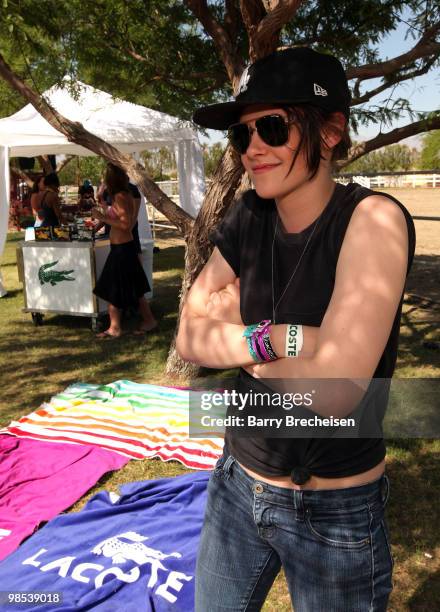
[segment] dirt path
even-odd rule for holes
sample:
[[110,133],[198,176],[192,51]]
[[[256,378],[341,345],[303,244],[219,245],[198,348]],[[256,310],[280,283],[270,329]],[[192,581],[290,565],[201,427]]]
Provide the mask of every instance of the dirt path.
[[[430,317],[440,318],[440,221],[425,221],[415,220],[416,238],[416,251],[413,266],[407,281],[407,292],[412,295],[406,302],[421,310],[420,315],[430,313]],[[401,201],[413,216],[435,216],[440,218],[440,189],[388,189],[386,191]],[[414,296],[424,297],[426,301],[420,301]],[[430,301],[434,301],[439,304],[430,304]]]

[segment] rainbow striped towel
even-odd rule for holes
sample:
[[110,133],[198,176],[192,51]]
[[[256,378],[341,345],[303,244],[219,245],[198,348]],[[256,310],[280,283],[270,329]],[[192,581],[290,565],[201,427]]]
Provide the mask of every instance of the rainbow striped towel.
[[134,459],[158,457],[164,461],[175,460],[192,469],[212,469],[222,452],[223,438],[189,438],[189,391],[185,390],[121,380],[105,385],[95,385],[80,383],[72,385],[30,414],[12,422],[0,432],[22,437],[48,441],[93,445],[114,451]]

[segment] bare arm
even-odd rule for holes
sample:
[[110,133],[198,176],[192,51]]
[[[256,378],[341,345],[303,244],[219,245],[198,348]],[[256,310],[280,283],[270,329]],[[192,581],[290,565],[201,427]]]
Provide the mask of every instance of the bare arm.
[[38,215],[38,211],[39,211],[41,207],[38,201],[38,194],[36,193],[31,194],[30,202],[31,208],[34,216],[36,219]]
[[[241,320],[239,309],[239,293],[237,276],[216,247],[209,260],[190,290],[181,315],[176,347],[181,357],[187,361],[214,368],[228,368],[253,364],[243,333],[245,327]],[[311,354],[314,350],[319,328],[304,327],[304,342],[302,354]],[[278,354],[284,355],[284,341],[287,325],[272,326],[272,330],[278,328],[281,339]]]

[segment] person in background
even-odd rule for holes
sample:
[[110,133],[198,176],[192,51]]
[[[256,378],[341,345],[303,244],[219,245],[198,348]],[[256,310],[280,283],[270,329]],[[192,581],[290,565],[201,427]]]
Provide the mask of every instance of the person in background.
[[42,220],[39,216],[39,212],[41,208],[41,202],[40,204],[41,197],[39,197],[45,190],[44,179],[44,175],[39,175],[34,181],[33,186],[31,191],[30,204],[35,221],[34,227],[40,227]]
[[111,205],[111,199],[108,193],[107,187],[105,183],[105,177],[101,175],[100,183],[97,189],[97,192],[96,197],[97,201],[100,206],[107,205]]
[[112,339],[121,336],[121,309],[138,307],[142,318],[141,324],[135,334],[142,335],[154,329],[157,324],[144,294],[150,290],[148,281],[139,259],[132,231],[137,219],[138,209],[130,192],[128,176],[123,170],[112,164],[108,164],[105,179],[106,186],[113,201],[112,206],[105,211],[96,208],[92,209],[92,216],[100,222],[111,226],[110,237],[110,252],[94,291],[96,295],[109,303],[108,310],[110,321],[109,328],[96,336],[101,339]]
[[59,193],[60,183],[57,174],[54,172],[45,176],[43,180],[45,190],[37,194],[35,200],[35,206],[38,207],[38,215],[41,222],[41,227],[52,227],[59,226],[63,220],[60,203]]
[[[142,263],[141,257],[142,249],[139,236],[138,223],[137,219],[138,217],[141,201],[141,194],[137,186],[130,182],[129,183],[128,188],[133,198],[135,206],[136,222],[133,228],[132,232],[136,250]],[[97,197],[100,206],[104,208],[111,207],[112,203],[112,198],[102,178],[101,184],[98,190]],[[110,228],[103,223],[99,223],[94,230],[95,234],[104,226],[106,227],[104,235],[108,235]]]
[[[105,183],[105,178],[103,175],[101,178],[99,187],[97,189],[96,198],[99,208],[104,211],[105,211],[112,206],[112,200]],[[104,231],[100,235],[101,238],[106,238],[109,236],[111,228],[107,223],[100,222],[95,226],[94,231],[95,236],[104,226]]]
[[91,211],[96,204],[93,186],[89,180],[85,180],[78,190],[78,200],[77,204],[80,212],[87,212]]

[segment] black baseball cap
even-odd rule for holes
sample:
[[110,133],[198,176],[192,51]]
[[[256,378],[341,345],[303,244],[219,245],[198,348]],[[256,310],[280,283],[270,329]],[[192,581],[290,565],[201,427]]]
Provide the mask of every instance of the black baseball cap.
[[321,53],[305,47],[295,47],[276,51],[248,66],[244,71],[241,77],[237,95],[234,101],[216,104],[200,108],[194,114],[193,119],[196,124],[206,128],[224,130],[239,120],[239,116],[245,107],[256,104],[272,104],[278,106],[308,103],[331,112],[340,111],[348,118],[351,97],[345,72],[340,61],[333,56]]

